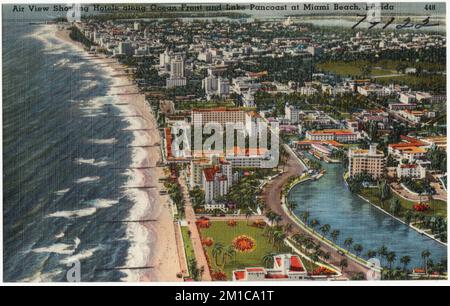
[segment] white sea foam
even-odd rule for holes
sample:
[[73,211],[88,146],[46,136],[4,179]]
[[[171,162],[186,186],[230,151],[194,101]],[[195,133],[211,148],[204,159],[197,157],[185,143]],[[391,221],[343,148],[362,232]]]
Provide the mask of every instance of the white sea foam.
[[75,261],[79,261],[92,257],[95,252],[100,249],[99,247],[95,247],[90,249],[84,250],[79,253],[67,257],[62,260],[61,259],[61,263],[66,265],[74,262]]
[[71,189],[69,188],[65,188],[67,189],[63,189],[53,192],[57,195],[63,195],[69,191]]
[[113,144],[117,142],[117,139],[115,138],[110,138],[108,139],[89,139],[88,141],[89,143],[98,144]]
[[53,237],[57,238],[55,239],[59,239],[64,237],[65,236],[64,232],[61,232]]
[[67,59],[63,58],[65,59],[60,59],[60,60],[53,64],[53,66],[59,67],[66,66],[70,61],[71,60]]
[[32,249],[32,252],[37,253],[48,253],[65,254],[69,254],[69,255],[73,253],[73,246],[68,244],[58,243],[57,243],[48,247],[44,247]]
[[81,82],[81,86],[80,89],[83,90],[89,90],[95,88],[97,85],[98,87],[99,82],[95,80],[84,80]]
[[[126,230],[127,234],[127,239],[131,242],[128,251],[126,262],[126,266],[146,266],[148,263],[148,257],[151,251],[150,246],[150,241],[149,232],[147,228],[137,223],[129,223]],[[123,280],[127,281],[136,282],[140,280],[140,273],[137,271],[125,271],[126,275]]]
[[109,114],[102,112],[96,112],[98,113],[93,113],[85,115],[82,115],[82,117],[90,118],[93,117],[104,116]]
[[87,183],[97,181],[101,178],[98,176],[93,176],[91,177],[85,177],[75,180],[75,183]]
[[96,200],[89,201],[94,207],[99,208],[108,208],[118,203],[120,201],[116,199],[94,199]]
[[103,167],[109,164],[109,162],[104,160],[97,161],[94,159],[89,159],[77,158],[75,161],[76,163],[81,164],[87,164],[100,167]]
[[47,247],[35,248],[31,250],[32,252],[37,253],[51,253],[62,254],[71,255],[76,250],[80,243],[80,238],[76,237],[73,244],[57,243]]
[[47,273],[43,273],[40,271],[37,272],[33,275],[24,279],[20,280],[20,282],[27,283],[35,283],[50,282],[57,276],[63,272],[62,270],[55,270]]
[[80,210],[66,211],[59,211],[48,215],[48,217],[59,218],[64,218],[68,219],[84,217],[92,215],[98,210],[94,207],[88,207],[90,208],[78,209]]

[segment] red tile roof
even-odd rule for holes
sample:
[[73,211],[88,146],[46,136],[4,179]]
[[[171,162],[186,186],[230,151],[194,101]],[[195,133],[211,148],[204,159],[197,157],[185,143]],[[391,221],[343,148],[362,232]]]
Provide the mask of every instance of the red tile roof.
[[257,267],[255,268],[247,268],[246,270],[249,272],[263,272],[265,271],[264,268]]
[[245,279],[246,275],[246,272],[244,271],[235,271],[234,274],[236,280],[241,280]]
[[301,271],[301,272],[305,271],[303,267],[302,263],[299,257],[297,256],[291,256],[290,261],[290,271]]
[[205,176],[207,182],[208,181],[213,181],[214,179],[215,174],[219,172],[220,171],[219,167],[215,166],[216,167],[207,168],[203,169],[203,172]]

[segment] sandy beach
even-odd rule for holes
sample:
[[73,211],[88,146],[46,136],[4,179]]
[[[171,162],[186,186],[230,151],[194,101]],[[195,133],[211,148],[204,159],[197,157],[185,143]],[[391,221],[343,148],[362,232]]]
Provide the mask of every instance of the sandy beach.
[[164,176],[162,168],[156,167],[157,162],[161,160],[161,153],[159,145],[161,141],[156,121],[151,112],[150,107],[145,100],[145,96],[139,93],[138,89],[124,72],[124,67],[118,63],[115,59],[92,55],[85,52],[82,44],[70,39],[68,30],[59,30],[54,27],[56,37],[83,50],[90,61],[111,77],[113,84],[109,92],[110,96],[119,96],[121,105],[116,105],[125,117],[130,115],[138,117],[128,117],[122,118],[130,123],[128,129],[133,130],[134,137],[133,146],[152,146],[150,147],[133,147],[133,163],[130,167],[152,167],[144,169],[132,169],[128,170],[129,179],[128,186],[156,186],[156,188],[144,189],[129,189],[128,197],[133,198],[135,203],[129,214],[129,220],[157,220],[153,222],[128,223],[127,233],[131,243],[128,253],[126,266],[133,267],[150,266],[154,268],[138,270],[126,270],[127,276],[123,281],[182,281],[176,276],[180,271],[180,263],[178,254],[172,213],[167,196],[160,196],[159,192],[163,186],[157,179]]

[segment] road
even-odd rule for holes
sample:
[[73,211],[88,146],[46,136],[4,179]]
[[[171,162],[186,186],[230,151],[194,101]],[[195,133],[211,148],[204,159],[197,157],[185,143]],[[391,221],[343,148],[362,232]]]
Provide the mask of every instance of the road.
[[212,280],[206,257],[204,253],[200,235],[198,229],[196,225],[196,218],[194,210],[190,199],[189,194],[184,175],[180,175],[179,180],[180,185],[182,190],[185,207],[185,219],[188,224],[188,227],[191,234],[190,236],[193,246],[198,268],[204,268],[204,271],[202,275],[202,281],[210,281]]
[[[301,233],[310,236],[312,236],[299,226],[286,214],[281,205],[281,196],[283,187],[291,177],[300,175],[304,171],[303,166],[299,163],[297,158],[292,151],[288,150],[289,156],[286,167],[285,166],[286,171],[284,173],[268,183],[263,191],[263,197],[268,208],[282,217],[282,220],[279,224],[283,226],[288,223],[292,224],[293,233]],[[349,278],[359,272],[366,274],[370,269],[366,267],[352,258],[345,255],[343,256],[338,253],[337,250],[326,244],[319,238],[312,237],[315,243],[320,243],[323,251],[330,254],[330,258],[328,262],[334,266],[339,267],[340,260],[346,257],[348,262],[348,267],[344,269],[343,274],[344,276]]]

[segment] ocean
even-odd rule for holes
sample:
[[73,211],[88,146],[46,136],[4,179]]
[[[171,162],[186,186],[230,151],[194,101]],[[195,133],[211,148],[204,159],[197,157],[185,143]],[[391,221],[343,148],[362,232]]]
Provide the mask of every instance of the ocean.
[[134,162],[135,154],[128,146],[134,139],[133,132],[125,130],[129,125],[123,118],[113,117],[120,114],[119,109],[107,104],[120,102],[120,96],[109,95],[113,83],[97,64],[93,64],[83,52],[57,39],[43,25],[31,25],[26,22],[3,20],[3,201],[4,281],[67,281],[66,273],[77,259],[80,263],[82,281],[121,281],[127,276],[123,271],[111,269],[126,265],[131,244],[129,228],[126,223],[110,222],[127,219],[135,198],[121,189],[131,178],[126,172],[114,168],[125,168]]

